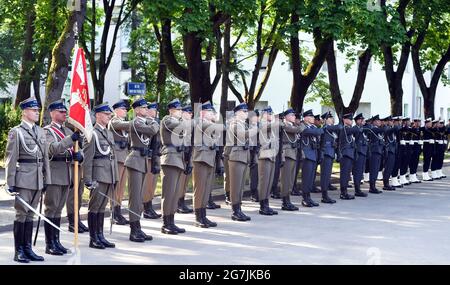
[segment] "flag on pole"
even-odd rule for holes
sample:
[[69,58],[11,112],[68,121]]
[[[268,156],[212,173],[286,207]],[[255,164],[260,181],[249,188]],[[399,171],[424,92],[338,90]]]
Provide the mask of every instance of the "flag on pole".
[[90,106],[87,77],[86,62],[84,51],[81,47],[75,50],[72,66],[70,97],[69,115],[68,122],[81,131],[85,136],[88,142],[91,142],[93,127],[90,115]]

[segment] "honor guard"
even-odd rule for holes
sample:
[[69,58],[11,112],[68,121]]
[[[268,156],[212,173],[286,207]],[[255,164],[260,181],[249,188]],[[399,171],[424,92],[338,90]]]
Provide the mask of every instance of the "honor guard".
[[83,165],[84,175],[84,184],[90,191],[90,196],[88,208],[88,223],[90,238],[89,247],[99,249],[114,248],[115,244],[106,240],[103,233],[105,208],[108,202],[109,196],[113,197],[112,193],[115,185],[118,181],[118,169],[114,146],[114,138],[112,132],[107,129],[108,124],[111,118],[112,111],[107,102],[93,107],[96,121],[92,134],[92,138],[90,142],[84,141],[84,161]]
[[369,193],[378,194],[382,193],[382,191],[376,188],[376,182],[384,148],[384,130],[381,126],[381,121],[379,115],[375,115],[375,116],[371,118],[372,126],[366,129],[368,135],[369,141],[370,157],[370,161],[369,165],[370,169],[369,176],[369,180],[370,186]]
[[400,184],[399,177],[400,159],[399,155],[400,135],[402,117],[400,116],[395,116],[397,117],[393,117],[393,124],[396,128],[396,129],[395,133],[397,142],[396,145],[396,151],[394,165],[391,175],[391,185],[396,188],[402,188],[403,186],[404,185]]
[[400,184],[407,185],[412,184],[406,179],[406,175],[408,168],[409,162],[412,155],[411,148],[411,135],[410,118],[407,117],[402,119],[402,127],[399,134],[400,136],[399,152],[400,164]]
[[[260,148],[259,139],[258,135],[249,138],[250,142],[249,151],[250,149],[250,162],[249,166],[250,176],[250,183],[251,201],[256,202],[260,201],[259,200],[258,185],[259,181],[258,170],[258,159]],[[258,126],[259,110],[255,110],[249,113],[249,125],[253,128]]]
[[395,158],[397,150],[397,141],[396,134],[399,128],[393,125],[393,120],[392,116],[387,116],[389,117],[383,118],[383,122],[385,122],[384,131],[385,129],[384,136],[384,143],[385,141],[384,150],[384,159],[383,182],[383,190],[391,191],[395,190],[395,187],[390,185],[389,180],[393,170],[395,162]]
[[36,208],[41,197],[41,191],[45,191],[46,186],[51,183],[50,169],[45,131],[35,124],[39,121],[39,106],[36,98],[31,97],[18,104],[22,111],[22,120],[20,124],[9,131],[5,158],[6,170],[5,168],[6,188],[9,193],[17,196],[14,203],[15,213],[14,229],[13,227],[15,249],[14,260],[21,263],[28,263],[31,261],[43,261],[44,258],[35,254],[32,249],[32,242],[33,222],[34,212],[30,210],[27,206]]
[[130,122],[126,120],[127,112],[129,108],[129,104],[124,100],[120,100],[112,106],[113,108],[114,115],[108,125],[108,128],[113,134],[115,146],[115,153],[118,164],[118,179],[119,179],[114,192],[114,198],[117,203],[114,207],[113,214],[114,222],[119,225],[125,225],[130,223],[121,213],[121,204],[123,199],[127,178],[127,172],[124,164],[129,152],[129,136],[128,132],[130,128]]
[[[433,162],[432,164],[432,178],[435,179],[439,179],[447,177],[442,173],[443,162],[444,160],[447,143],[448,130],[445,128],[443,120],[439,120],[436,124],[435,143],[436,164],[433,168]],[[433,173],[433,169],[435,169],[435,173]],[[435,160],[433,156],[433,161]]]
[[[314,115],[311,109],[303,113],[305,127],[301,133],[301,143],[302,155],[303,159],[302,164],[302,193],[303,195],[302,206],[307,207],[312,207],[319,206],[319,204],[312,200],[310,194],[314,187],[314,174],[319,157],[320,140],[320,136],[324,133],[324,129],[318,128],[314,125]],[[291,158],[295,160],[295,157]]]
[[[68,197],[69,189],[73,183],[73,166],[72,161],[75,160],[81,163],[83,159],[81,152],[74,152],[74,142],[79,140],[80,136],[79,132],[73,132],[68,128],[63,125],[66,119],[66,114],[67,110],[62,99],[49,104],[48,109],[52,120],[50,124],[44,127],[46,131],[46,138],[48,145],[48,152],[50,161],[51,177],[51,182],[47,187],[44,200],[45,208],[45,216],[52,222],[59,227],[61,219],[61,213]],[[63,246],[60,242],[60,232],[48,223],[44,223],[46,247],[46,253],[53,255],[62,255],[67,253],[68,249]]]
[[[161,168],[161,163],[160,159],[161,153],[161,141],[160,134],[158,128],[158,133],[151,137],[149,148],[150,148],[151,156],[148,157],[148,166],[146,176],[145,174],[144,185],[143,202],[144,210],[143,217],[147,219],[158,219],[162,216],[154,210],[152,205],[152,201],[154,197]],[[158,109],[159,109],[158,103],[153,102],[148,104],[148,109],[147,124],[152,124],[154,120],[159,123]]]
[[421,183],[421,182],[417,177],[417,172],[419,161],[420,155],[422,151],[422,147],[423,143],[420,138],[421,134],[420,129],[421,120],[419,118],[415,118],[413,121],[410,132],[411,136],[411,141],[410,145],[411,149],[411,156],[409,164],[409,179],[411,183]]
[[[193,136],[192,134],[193,128],[187,128],[185,131],[184,140],[183,144],[184,148],[185,171],[181,174],[179,186],[181,188],[176,192],[180,194],[178,201],[177,213],[181,213],[184,214],[193,212],[193,209],[189,208],[185,203],[185,197],[188,186],[189,179],[192,177],[192,171],[193,167],[192,162],[192,157],[193,147],[192,142]],[[187,122],[191,122],[193,114],[192,108],[190,105],[182,106],[182,119]]]
[[425,126],[420,128],[421,130],[423,145],[423,167],[422,180],[425,181],[431,181],[434,180],[430,177],[428,172],[430,167],[431,161],[432,155],[433,157],[434,147],[434,134],[432,128],[432,119],[428,117],[425,121]]
[[269,197],[271,186],[272,187],[275,168],[275,162],[279,147],[279,123],[275,121],[273,114],[272,108],[269,106],[261,110],[258,136],[259,140],[259,151],[258,162],[256,163],[257,169],[258,184],[257,188],[259,191],[258,195],[260,204],[260,208],[259,213],[262,215],[276,215],[278,213],[269,207]]
[[367,194],[361,190],[361,183],[365,169],[367,157],[369,154],[369,145],[367,135],[363,132],[364,122],[364,117],[362,112],[354,117],[355,125],[360,131],[354,134],[355,144],[355,157],[353,163],[353,167],[352,171],[355,190],[355,196],[362,197],[367,197]]
[[151,236],[144,233],[141,229],[140,220],[143,209],[144,180],[146,175],[149,171],[147,161],[152,155],[149,148],[151,139],[158,132],[159,124],[155,121],[148,123],[147,119],[148,109],[148,103],[144,98],[140,98],[133,102],[132,107],[136,116],[130,123],[130,127],[129,131],[131,144],[131,151],[125,161],[125,167],[127,168],[129,180],[129,191],[130,226],[130,233],[129,240],[135,242],[142,242],[152,240]]

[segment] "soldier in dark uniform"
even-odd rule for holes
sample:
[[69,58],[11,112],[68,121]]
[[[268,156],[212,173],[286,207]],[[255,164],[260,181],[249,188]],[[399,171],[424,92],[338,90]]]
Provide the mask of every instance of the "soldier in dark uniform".
[[302,155],[303,159],[302,164],[302,196],[303,194],[302,206],[306,207],[310,207],[319,206],[319,204],[315,202],[311,199],[310,193],[314,186],[314,174],[318,160],[319,151],[320,145],[320,137],[324,132],[322,128],[317,128],[314,124],[314,116],[312,110],[309,110],[305,112],[304,111],[303,116],[305,125],[303,130],[301,130]]
[[324,132],[321,137],[321,151],[322,159],[320,167],[321,171],[320,177],[320,181],[322,194],[322,203],[332,204],[336,202],[328,196],[328,191],[330,183],[332,171],[333,164],[336,154],[335,152],[337,147],[337,140],[340,129],[342,129],[342,125],[334,125],[334,118],[329,110],[320,117],[325,121],[323,128]]
[[444,122],[444,120],[440,120],[438,128],[439,128],[441,142],[439,145],[439,154],[440,154],[438,170],[437,171],[437,175],[441,178],[446,178],[446,176],[442,171],[445,155],[446,150],[448,141],[447,140],[449,132],[449,129],[445,127]]
[[[250,142],[250,147],[249,145],[250,153],[250,162],[249,166],[250,176],[250,181],[251,201],[255,202],[259,202],[258,191],[258,159],[260,147],[259,143],[258,134],[254,137],[249,138]],[[253,110],[255,111],[249,114],[249,124],[253,126],[253,127],[257,127],[259,115],[259,110]]]
[[369,148],[367,136],[363,131],[364,117],[362,113],[359,114],[354,117],[355,127],[359,128],[360,131],[354,134],[356,151],[355,149],[355,159],[354,159],[352,172],[353,176],[353,180],[355,187],[355,196],[362,197],[367,197],[367,194],[361,191],[361,183],[365,169]]
[[399,152],[400,162],[400,184],[407,185],[412,184],[406,179],[406,175],[410,159],[412,155],[410,144],[411,142],[411,135],[410,118],[407,117],[402,119],[402,127],[399,134],[400,136]]
[[[83,158],[80,152],[75,153],[73,149],[74,144],[80,137],[79,132],[73,132],[68,128],[63,125],[66,119],[66,114],[67,110],[62,99],[49,103],[48,107],[52,121],[49,125],[45,127],[50,161],[51,175],[51,182],[47,187],[44,201],[45,207],[45,216],[56,225],[60,227],[61,213],[66,201],[70,186],[73,182],[73,168],[72,161],[75,160],[82,162]],[[59,231],[54,228],[49,223],[45,222],[44,224],[46,244],[46,253],[53,255],[62,255],[67,253],[68,249],[63,246],[60,242],[59,236]]]
[[[370,164],[370,150],[371,149],[367,148],[367,152],[365,164],[364,173],[364,182],[369,182],[370,178],[369,180]],[[365,121],[364,127],[369,127],[372,125],[371,118],[370,118]]]
[[440,178],[437,173],[437,169],[439,168],[439,146],[441,142],[440,139],[440,135],[438,127],[439,120],[437,119],[432,121],[432,130],[434,142],[434,149],[433,154],[431,160],[431,179],[436,180],[440,179]]
[[342,116],[344,126],[339,134],[339,142],[340,168],[340,199],[347,200],[354,199],[354,196],[349,194],[347,190],[350,178],[353,162],[355,158],[355,148],[356,150],[355,140],[353,136],[361,132],[363,130],[357,126],[352,127],[353,113],[349,113]]
[[[322,155],[320,154],[321,150],[320,148],[319,151],[318,160],[317,162],[314,174],[313,190],[312,188],[311,193],[320,193],[322,192],[320,188],[317,185],[316,187],[317,170],[318,166],[321,164],[321,159]],[[321,116],[320,114],[314,116],[314,124],[317,128],[321,128],[322,127],[322,123]]]
[[378,114],[372,118],[372,126],[368,130],[369,144],[370,142],[369,148],[371,153],[370,158],[370,174],[369,172],[370,188],[369,193],[378,194],[382,193],[382,191],[376,188],[376,182],[384,148],[384,131],[381,127],[381,122]]
[[411,143],[410,145],[412,153],[411,154],[411,158],[409,164],[409,179],[411,183],[421,183],[421,182],[417,177],[417,170],[419,162],[419,158],[422,151],[422,146],[423,142],[420,139],[420,125],[421,119],[417,118],[413,120],[413,124],[410,130],[411,138]]
[[397,142],[396,135],[398,128],[393,125],[393,120],[392,116],[389,116],[383,119],[385,123],[384,130],[385,128],[384,139],[385,143],[384,158],[383,185],[383,190],[391,191],[395,190],[395,187],[391,186],[389,182],[390,177],[395,163],[395,159],[397,148]]
[[396,130],[394,133],[396,137],[396,151],[395,155],[394,164],[391,175],[391,181],[390,185],[396,188],[401,188],[404,186],[399,182],[398,175],[399,177],[400,160],[399,155],[400,135],[401,123],[402,117],[398,116],[394,117],[393,118],[393,124],[396,128]]
[[[35,124],[39,121],[39,106],[36,98],[31,97],[18,104],[22,111],[22,121],[19,125],[11,129],[8,135],[5,158],[6,170],[5,168],[6,188],[9,194],[18,195],[28,204],[33,208],[37,207],[41,193],[51,182],[50,169],[45,131]],[[30,210],[16,197],[14,207],[16,212],[13,231],[15,248],[14,261],[22,263],[28,263],[31,261],[44,261],[44,258],[34,253],[32,249],[32,244],[33,222],[34,213]]]
[[431,181],[434,180],[430,177],[428,172],[430,167],[431,161],[434,151],[434,136],[432,128],[432,120],[433,119],[429,118],[425,120],[425,126],[420,128],[422,136],[423,146],[423,167],[422,180],[425,181]]

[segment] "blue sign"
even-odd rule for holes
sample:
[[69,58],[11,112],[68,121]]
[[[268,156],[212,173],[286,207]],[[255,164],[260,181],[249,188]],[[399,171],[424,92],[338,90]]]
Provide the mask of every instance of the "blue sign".
[[131,96],[140,95],[145,95],[146,91],[146,87],[145,83],[129,82],[127,82],[126,87],[126,94]]

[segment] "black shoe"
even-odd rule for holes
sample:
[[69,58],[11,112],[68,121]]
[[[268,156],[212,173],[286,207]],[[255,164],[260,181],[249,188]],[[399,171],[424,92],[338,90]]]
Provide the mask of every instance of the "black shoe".
[[385,186],[381,189],[388,191],[395,191],[395,187],[388,185],[386,186]]
[[139,221],[129,222],[130,226],[130,233],[129,240],[135,242],[141,242],[139,243],[145,242],[145,238],[140,234],[140,225]]
[[355,198],[353,195],[348,194],[346,190],[342,191],[344,190],[341,190],[340,199],[345,200],[351,200]]
[[242,213],[241,204],[240,202],[239,207],[239,211],[244,218],[248,221],[252,220],[251,219],[251,217],[246,215],[243,211]]
[[370,189],[369,192],[370,193],[374,194],[378,194],[382,193],[382,191],[375,188],[374,189]]
[[314,207],[318,207],[320,205],[314,201],[313,199],[312,201],[310,194],[306,195],[308,196],[309,201]]
[[272,213],[272,215],[278,215],[278,212],[274,210],[271,208],[270,209],[269,203],[269,199],[265,199],[265,203],[266,207],[268,210],[268,211]]
[[[74,214],[68,214],[67,216],[69,224],[68,227],[69,232],[74,232]],[[84,233],[85,231],[80,227],[80,223],[79,221],[78,232],[79,233]],[[86,231],[88,231],[87,229]]]
[[251,193],[251,201],[254,202],[259,202],[259,199],[258,194],[256,190],[252,190]]
[[165,216],[163,214],[163,225],[161,229],[161,232],[165,234],[169,234],[174,235],[178,234],[178,232],[175,227],[171,224],[171,220],[169,215]]
[[[46,247],[45,252],[46,254],[55,255],[63,255],[64,253],[56,246],[55,241],[55,236],[54,232],[55,230],[52,225],[44,221],[44,227],[45,237]],[[46,217],[50,220],[53,218]]]
[[115,248],[115,244],[110,242],[105,239],[103,231],[104,229],[104,213],[97,213],[97,232],[98,240],[107,248]]
[[336,201],[332,199],[327,195],[329,194],[324,194],[323,193],[321,202],[324,203],[328,204],[332,204],[336,203]]
[[[58,248],[61,251],[65,254],[67,254],[69,251],[69,249],[65,248],[60,242],[60,231],[56,229],[54,229],[55,239],[55,244]],[[56,226],[60,227],[60,222],[61,218],[54,218],[51,220]]]
[[82,233],[87,232],[89,232],[89,230],[87,226],[83,224],[80,215],[78,221],[78,227],[80,232],[80,228],[82,231]]
[[212,209],[212,210],[216,209],[221,208],[221,206],[214,203],[213,199],[212,198],[212,194],[210,194],[207,206],[205,207],[208,209]]
[[297,211],[300,209],[293,204],[292,204],[290,200],[290,196],[287,196],[282,198],[282,205],[281,210],[288,211]]
[[138,236],[139,234],[141,238],[142,237],[145,241],[149,241],[153,240],[153,237],[151,235],[147,235],[146,233],[142,231],[139,219],[137,222],[138,230],[137,228]]
[[261,200],[260,203],[260,207],[259,214],[264,215],[270,216],[274,214],[269,210],[269,207],[267,207],[265,201],[267,200]]
[[23,248],[24,240],[24,235],[25,229],[24,231],[25,224],[17,221],[14,221],[14,225],[13,229],[14,237],[15,252],[13,260],[20,263],[28,263],[31,261],[30,260],[25,253]]
[[150,200],[149,202],[143,203],[144,206],[144,210],[143,217],[147,219],[159,219],[162,215],[155,212],[153,208],[152,207],[152,201]]
[[118,225],[125,225],[129,224],[129,222],[121,213],[121,206],[119,205],[115,206],[114,205],[113,215],[113,219],[115,224]]
[[217,223],[209,220],[206,216],[206,208],[202,208],[202,212],[203,218],[206,223],[209,227],[217,227]]
[[182,197],[178,200],[178,204],[177,213],[185,214],[194,212],[192,211],[194,210],[186,206],[185,201],[184,195],[183,197]]
[[179,228],[178,225],[177,227],[174,221],[174,216],[173,214],[169,216],[170,218],[170,220],[174,229],[178,232],[176,233],[184,233],[187,231],[183,228]]
[[336,191],[338,188],[334,186],[331,184],[330,184],[328,188],[329,191]]
[[321,193],[322,192],[320,188],[316,186],[315,185],[311,191],[311,193]]
[[240,204],[236,204],[232,205],[232,207],[233,212],[232,213],[231,219],[235,221],[247,221],[246,217],[242,215],[244,214],[240,211],[240,210]]
[[98,221],[97,217],[97,213],[88,212],[88,222],[89,232],[90,238],[89,247],[99,249],[105,249],[105,247],[103,243],[98,239],[97,230],[98,227],[97,222]]
[[367,193],[360,191],[355,191],[355,196],[360,197],[367,197],[368,196]]
[[314,205],[308,200],[303,199],[301,203],[303,207],[314,207]]
[[195,221],[194,225],[197,227],[204,228],[208,228],[209,226],[205,220],[203,216],[203,208],[199,208],[194,210],[195,216]]
[[291,196],[300,196],[303,194],[299,191],[297,190],[293,191],[295,190],[291,191]]
[[33,221],[28,221],[24,223],[24,236],[23,251],[28,259],[31,261],[44,261],[44,257],[37,255],[32,249],[32,241],[33,225]]

